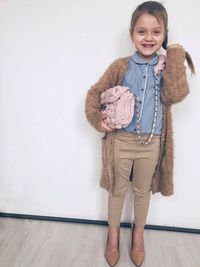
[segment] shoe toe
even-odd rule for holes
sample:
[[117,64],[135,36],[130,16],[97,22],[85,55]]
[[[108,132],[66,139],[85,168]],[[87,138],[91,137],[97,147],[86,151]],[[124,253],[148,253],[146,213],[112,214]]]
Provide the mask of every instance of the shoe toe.
[[115,266],[119,260],[119,253],[118,251],[114,252],[112,252],[106,251],[105,253],[105,257],[107,261],[110,266]]
[[136,251],[132,250],[131,253],[130,258],[131,256],[131,259],[136,266],[140,266],[143,262],[145,257],[145,252],[143,251]]

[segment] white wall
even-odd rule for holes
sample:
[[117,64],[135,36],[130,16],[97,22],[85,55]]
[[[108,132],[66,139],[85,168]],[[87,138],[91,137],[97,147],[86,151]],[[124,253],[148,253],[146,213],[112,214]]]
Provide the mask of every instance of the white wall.
[[[87,122],[84,113],[84,102],[86,93],[90,86],[95,83],[105,69],[115,58],[130,55],[133,51],[128,33],[130,20],[133,9],[143,1],[119,0],[103,0],[99,1],[85,0],[64,1],[42,0],[1,0],[0,5],[0,212],[6,212],[106,220],[107,216],[107,192],[99,187],[99,180],[101,167],[100,140],[101,134],[96,132]],[[164,197],[159,194],[153,195],[151,202],[147,223],[152,224],[200,228],[200,215],[198,211],[200,200],[199,188],[200,184],[199,164],[200,138],[200,108],[199,104],[200,94],[200,82],[199,75],[191,79],[188,73],[191,89],[191,93],[187,99],[173,107],[175,144],[175,195],[171,197]],[[166,0],[165,5],[169,14],[169,29],[170,43],[179,42],[192,54],[196,68],[198,74],[200,70],[200,37],[199,18],[200,2],[195,0],[189,1],[184,0],[180,1]],[[131,191],[126,198],[126,209],[123,214],[123,221],[130,221],[131,215]]]

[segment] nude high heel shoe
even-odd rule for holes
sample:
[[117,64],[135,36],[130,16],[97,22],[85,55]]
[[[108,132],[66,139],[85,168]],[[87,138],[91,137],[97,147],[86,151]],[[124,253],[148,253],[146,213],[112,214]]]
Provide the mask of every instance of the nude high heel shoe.
[[106,249],[104,254],[105,256],[105,258],[108,263],[111,267],[115,266],[118,262],[120,257],[119,246],[120,233],[120,229],[118,227],[118,250],[116,251],[109,251],[108,249],[108,245],[109,235],[108,233],[107,242]]
[[131,246],[130,257],[133,263],[137,266],[141,266],[145,258],[145,251],[137,251],[133,249],[133,237],[135,225],[133,222],[131,229],[131,241],[132,239]]

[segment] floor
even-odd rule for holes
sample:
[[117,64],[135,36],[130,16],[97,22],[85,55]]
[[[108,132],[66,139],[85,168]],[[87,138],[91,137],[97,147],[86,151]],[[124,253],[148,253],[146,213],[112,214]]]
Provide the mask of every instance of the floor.
[[[0,267],[105,267],[109,266],[104,258],[104,249],[107,236],[107,227],[103,226],[69,223],[41,221],[21,219],[0,218]],[[145,230],[144,238],[145,242],[146,257],[142,267],[200,267],[200,235],[195,234],[171,232],[167,231]],[[121,257],[116,267],[124,267],[135,266],[129,258],[130,238],[130,228],[121,228],[120,251]]]

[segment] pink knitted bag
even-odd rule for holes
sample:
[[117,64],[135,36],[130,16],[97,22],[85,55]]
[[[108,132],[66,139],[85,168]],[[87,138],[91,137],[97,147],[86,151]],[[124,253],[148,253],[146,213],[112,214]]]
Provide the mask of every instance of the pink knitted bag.
[[117,129],[119,129],[127,127],[131,121],[133,117],[134,113],[134,104],[135,106],[134,96],[131,92],[128,87],[121,86],[117,85],[117,86],[108,89],[101,94],[101,107],[102,112],[106,114],[107,118],[107,125],[112,128]]

